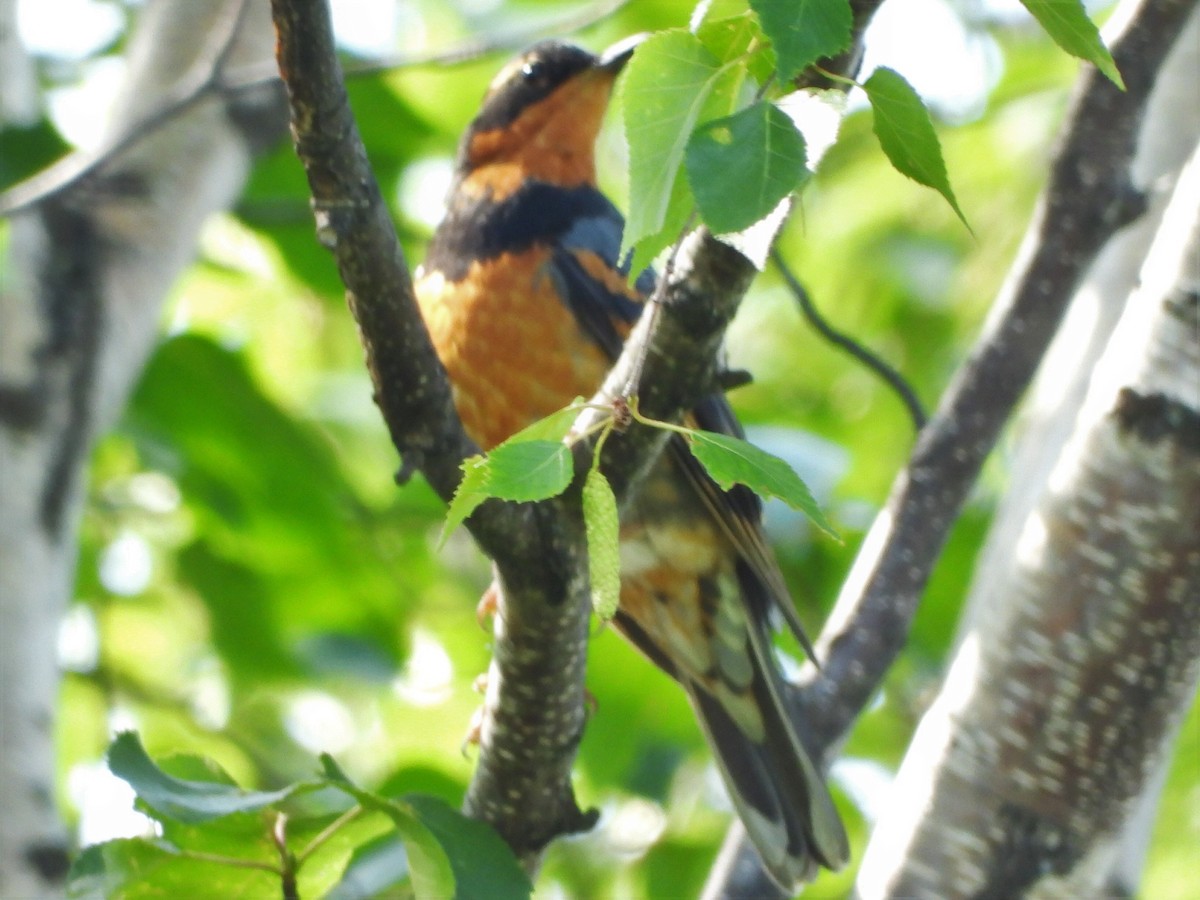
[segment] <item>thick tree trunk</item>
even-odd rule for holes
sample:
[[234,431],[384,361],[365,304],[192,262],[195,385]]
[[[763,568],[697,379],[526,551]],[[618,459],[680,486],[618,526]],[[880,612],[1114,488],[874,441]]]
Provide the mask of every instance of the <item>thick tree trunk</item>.
[[[1051,338],[1060,331],[1063,313],[1097,256],[1118,231],[1144,215],[1144,197],[1135,187],[1131,166],[1136,147],[1146,140],[1145,118],[1152,97],[1160,92],[1160,73],[1186,22],[1194,16],[1195,0],[1125,0],[1111,18],[1106,39],[1127,84],[1122,92],[1090,66],[1081,75],[1050,167],[1049,178],[1017,258],[980,339],[952,381],[920,435],[909,464],[897,476],[888,499],[864,541],[816,647],[822,669],[808,667],[802,676],[797,715],[828,762],[859,714],[875,696],[885,672],[901,650],[925,583],[984,461],[1043,358]],[[735,825],[706,889],[706,898],[731,898],[779,896],[742,854],[750,851]]]
[[1131,810],[1161,761],[1200,676],[1200,364],[1200,159],[1196,154],[1181,177],[1135,289],[1096,368],[1074,429],[1021,533],[1008,567],[983,586],[973,627],[963,640],[940,696],[922,723],[898,778],[890,816],[875,829],[858,886],[865,897],[1102,897]]
[[17,31],[16,0],[0,0],[0,125],[29,125],[37,120],[38,110],[36,81],[32,61],[21,45]]
[[[1148,210],[1141,219],[1115,236],[1099,257],[1072,303],[1071,309],[1041,368],[1020,424],[1021,436],[1012,457],[1010,482],[978,562],[960,628],[961,637],[971,633],[989,585],[1001,578],[1011,564],[1024,522],[1046,489],[1050,474],[1070,435],[1084,399],[1095,364],[1110,339],[1137,279],[1180,173],[1200,139],[1200,106],[1195,101],[1195,85],[1200,79],[1200,12],[1194,12],[1164,66],[1147,111],[1131,172],[1134,183],[1148,192]],[[1158,797],[1166,780],[1166,757],[1162,768],[1150,782],[1135,812],[1128,819],[1120,853],[1109,880],[1112,893],[1131,896],[1136,889],[1151,835]]]
[[199,85],[217,64],[268,60],[272,42],[266,5],[229,0],[157,0],[146,5],[130,49],[130,72],[120,110],[113,123],[112,145],[135,128],[140,136],[78,177],[23,207],[12,215],[8,252],[9,278],[0,297],[0,636],[0,790],[5,812],[0,818],[0,896],[30,898],[57,895],[66,869],[67,845],[54,801],[54,715],[58,677],[55,658],[57,623],[72,591],[86,463],[94,441],[115,421],[155,341],[163,298],[178,273],[192,258],[200,227],[211,212],[227,207],[239,194],[255,144],[282,132],[280,97],[276,91],[241,95],[234,104],[214,94],[165,122],[144,125],[170,93],[194,78]]

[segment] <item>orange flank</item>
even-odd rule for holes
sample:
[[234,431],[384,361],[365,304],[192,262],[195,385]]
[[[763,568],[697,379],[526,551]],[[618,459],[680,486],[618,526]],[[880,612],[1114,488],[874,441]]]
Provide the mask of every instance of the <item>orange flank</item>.
[[450,377],[455,403],[467,433],[484,449],[489,449],[525,426],[567,405],[576,395],[592,396],[610,366],[602,351],[583,333],[571,312],[559,298],[549,271],[551,249],[542,247],[516,254],[503,254],[484,262],[474,262],[463,279],[453,283],[437,271],[422,275],[415,284],[418,301],[436,350]]

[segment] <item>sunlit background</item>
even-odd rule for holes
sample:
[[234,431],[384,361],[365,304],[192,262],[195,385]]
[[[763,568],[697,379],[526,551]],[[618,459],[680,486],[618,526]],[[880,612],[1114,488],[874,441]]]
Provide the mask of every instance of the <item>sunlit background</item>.
[[[423,484],[395,491],[393,454],[375,411],[353,330],[331,268],[313,243],[300,181],[286,146],[262,163],[240,207],[206,228],[199,261],[177,287],[164,324],[169,336],[119,430],[100,447],[93,470],[76,601],[61,625],[58,653],[66,672],[59,726],[64,796],[82,843],[147,832],[151,823],[132,809],[132,791],[102,764],[105,741],[119,728],[139,728],[153,753],[185,750],[212,755],[244,784],[300,778],[327,751],[365,780],[439,793],[456,804],[472,768],[458,747],[478,699],[470,684],[488,661],[488,637],[475,626],[473,606],[489,577],[486,564],[462,534],[434,554],[441,507]],[[938,199],[889,170],[870,140],[869,116],[851,115],[782,242],[820,307],[900,367],[931,403],[975,334],[1019,240],[1077,64],[1047,45],[1017,2],[888,0],[869,32],[863,78],[878,64],[897,69],[920,91],[939,119],[952,181],[979,239],[970,238]],[[812,337],[776,278],[764,275],[730,335],[734,363],[751,364],[758,382],[733,397],[758,442],[795,464],[847,538],[841,548],[816,538],[791,509],[769,504],[768,524],[807,621],[816,628],[912,439],[903,411],[872,377]],[[651,896],[673,866],[690,886],[702,879],[729,808],[681,696],[607,631],[596,636],[588,684],[600,705],[581,750],[580,797],[604,810],[601,829],[556,848],[540,896]],[[495,56],[451,69],[404,69],[352,88],[369,147],[396,208],[406,249],[415,259],[441,214],[456,138],[500,59]],[[833,771],[860,848],[914,724],[935,686],[975,551],[1004,482],[1002,466],[993,462],[951,541],[915,627],[911,646]],[[51,120],[63,139],[80,148],[98,148],[123,74],[122,43],[137,2],[23,0],[18,4],[20,36],[36,56]],[[531,30],[564,7],[550,3],[334,1],[335,26],[345,53],[365,60],[447,48],[471,34]],[[1177,763],[1148,872],[1147,897],[1177,897],[1186,845],[1200,841],[1200,796],[1193,760]],[[639,2],[578,37],[595,50],[634,31],[686,24],[690,3]],[[605,186],[620,199],[620,135],[606,133]],[[829,882],[829,897],[845,892],[845,878]],[[626,864],[647,858],[641,875]]]

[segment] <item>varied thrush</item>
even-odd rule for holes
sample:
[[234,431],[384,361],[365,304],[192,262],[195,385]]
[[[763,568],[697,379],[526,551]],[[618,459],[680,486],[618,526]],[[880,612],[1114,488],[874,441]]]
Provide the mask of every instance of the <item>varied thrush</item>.
[[[466,431],[486,450],[531,423],[597,390],[655,283],[649,270],[634,280],[618,256],[624,219],[596,185],[594,147],[615,78],[633,52],[627,47],[598,57],[564,42],[540,42],[499,72],[462,140],[444,221],[436,231],[416,282],[417,297],[434,344],[451,380],[454,400]],[[847,837],[821,776],[805,750],[781,695],[781,676],[774,660],[770,620],[775,609],[807,647],[787,588],[762,531],[758,499],[744,489],[721,491],[679,441],[668,449],[621,514],[621,601],[614,621],[621,633],[686,691],[738,812],[769,873],[786,889],[815,875],[817,864],[839,869],[848,859]],[[693,410],[691,421],[709,430],[741,434],[724,396],[714,394]]]

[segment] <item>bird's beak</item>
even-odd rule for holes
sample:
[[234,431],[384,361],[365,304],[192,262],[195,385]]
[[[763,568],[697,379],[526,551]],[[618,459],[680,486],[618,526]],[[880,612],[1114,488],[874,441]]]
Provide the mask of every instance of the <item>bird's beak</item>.
[[632,56],[637,46],[646,39],[647,34],[641,33],[626,38],[614,44],[602,52],[598,59],[597,68],[615,77],[623,68]]

